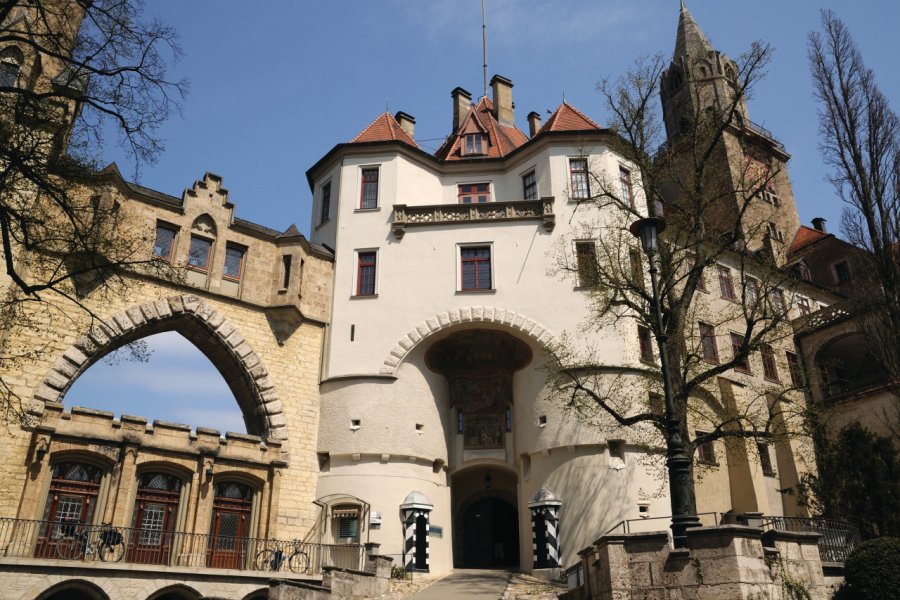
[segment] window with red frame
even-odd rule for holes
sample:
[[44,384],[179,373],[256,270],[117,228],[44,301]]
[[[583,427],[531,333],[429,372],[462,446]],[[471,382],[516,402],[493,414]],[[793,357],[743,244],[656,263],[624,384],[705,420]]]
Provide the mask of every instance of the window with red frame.
[[642,326],[638,326],[638,335],[640,347],[640,358],[642,362],[649,363],[654,363],[653,342],[651,331],[647,328]]
[[153,248],[153,257],[171,262],[176,234],[176,229],[161,225],[157,225],[155,242]]
[[538,198],[536,180],[536,176],[534,171],[531,171],[523,176],[523,198],[526,200],[534,200]]
[[631,172],[624,167],[620,166],[619,170],[621,191],[621,201],[628,206],[634,207],[633,189],[632,188]]
[[461,204],[482,203],[486,203],[490,201],[490,183],[475,183],[471,184],[458,184],[458,202]]
[[718,267],[718,277],[720,286],[721,296],[725,300],[735,301],[736,299],[731,272],[729,268],[725,267]]
[[207,271],[209,267],[209,258],[212,242],[204,238],[193,236],[191,238],[188,257],[188,265],[199,270]]
[[757,445],[762,470],[764,475],[769,476],[773,476],[775,475],[768,444],[764,442],[758,442]]
[[703,358],[706,361],[714,364],[718,364],[719,360],[714,327],[702,322],[698,324],[701,338],[701,347]]
[[576,200],[583,199],[590,199],[590,194],[589,183],[586,159],[570,159],[569,163],[571,187],[571,198]]
[[796,387],[804,387],[804,378],[798,355],[791,352],[786,352],[787,362],[792,385]]
[[376,283],[376,252],[358,252],[358,259],[357,286],[356,296],[371,296],[375,295]]
[[811,308],[809,299],[798,295],[797,300],[797,304],[800,315],[803,316],[810,314]]
[[640,251],[633,248],[628,251],[629,253],[630,271],[631,281],[635,286],[641,289],[645,289],[645,283]]
[[[713,441],[703,441],[697,445],[697,459],[699,463],[711,465],[717,464],[716,461]],[[697,431],[695,435],[698,438],[706,434],[703,432]]]
[[226,248],[225,262],[223,272],[223,277],[230,280],[237,281],[241,280],[245,252],[244,248],[234,245],[229,244]]
[[372,209],[377,208],[378,204],[379,168],[367,168],[362,170],[360,209]]
[[778,382],[779,379],[774,352],[771,346],[767,345],[760,346],[760,353],[762,361],[764,377],[769,380]]
[[487,246],[480,247],[466,247],[460,248],[461,271],[461,290],[487,290],[492,289],[491,274],[491,249]]
[[738,358],[744,347],[743,336],[732,333],[730,337],[735,365],[735,370],[746,373],[750,373],[749,357]]

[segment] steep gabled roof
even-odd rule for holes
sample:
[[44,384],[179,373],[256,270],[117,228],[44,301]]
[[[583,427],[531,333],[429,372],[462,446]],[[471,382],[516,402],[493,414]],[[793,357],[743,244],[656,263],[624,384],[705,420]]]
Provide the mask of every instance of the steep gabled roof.
[[708,52],[713,50],[712,45],[704,33],[694,19],[682,0],[680,8],[679,22],[677,31],[675,48],[673,58],[676,59],[683,56],[705,56]]
[[812,243],[824,238],[829,237],[830,234],[805,226],[800,226],[794,238],[789,247],[789,252],[792,253]]
[[460,151],[464,132],[470,131],[473,127],[486,133],[488,140],[487,154],[478,158],[493,158],[504,157],[528,141],[527,136],[514,125],[502,125],[493,115],[493,102],[485,96],[476,105],[472,106],[456,131],[450,136],[436,153],[437,158],[444,160],[463,160],[467,158],[461,155]]
[[418,148],[417,144],[400,125],[398,121],[389,113],[385,112],[378,117],[352,140],[350,143],[393,141],[400,141],[408,144],[414,147]]
[[599,130],[602,128],[598,124],[571,105],[563,101],[537,133],[548,131],[582,131]]

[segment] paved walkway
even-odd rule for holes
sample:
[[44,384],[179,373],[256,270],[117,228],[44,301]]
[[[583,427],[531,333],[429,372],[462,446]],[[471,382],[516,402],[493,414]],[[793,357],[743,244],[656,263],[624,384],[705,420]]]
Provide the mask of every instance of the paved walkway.
[[463,569],[455,569],[453,572],[425,589],[409,597],[408,600],[451,600],[455,599],[478,600],[499,600],[503,594],[512,575],[511,571]]

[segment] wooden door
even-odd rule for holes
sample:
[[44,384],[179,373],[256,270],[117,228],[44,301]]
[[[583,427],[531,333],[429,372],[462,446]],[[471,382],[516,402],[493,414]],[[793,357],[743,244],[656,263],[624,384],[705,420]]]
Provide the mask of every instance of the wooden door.
[[95,511],[102,471],[93,465],[76,462],[57,462],[51,468],[51,483],[34,557],[47,558],[58,558],[56,547],[60,540],[67,539],[76,534],[85,525],[90,525]]
[[216,485],[207,561],[207,567],[241,569],[246,563],[253,490],[247,485],[235,482],[224,482]]

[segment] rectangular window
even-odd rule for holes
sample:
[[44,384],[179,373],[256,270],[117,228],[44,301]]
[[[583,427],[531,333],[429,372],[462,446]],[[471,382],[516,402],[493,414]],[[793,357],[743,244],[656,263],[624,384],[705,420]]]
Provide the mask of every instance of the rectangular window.
[[638,334],[640,349],[640,357],[642,362],[655,364],[653,349],[653,340],[651,332],[648,328],[642,326],[638,326]]
[[[320,225],[324,223],[330,218],[330,206],[331,186],[331,182],[327,182],[322,186],[321,193]],[[377,170],[376,173],[376,190],[375,195],[377,201]]]
[[289,286],[291,277],[292,257],[291,255],[282,255],[282,289],[287,289]]
[[[697,461],[702,464],[712,465],[716,464],[714,445],[712,441],[705,441],[697,445]],[[699,431],[695,433],[695,437],[699,437],[705,435],[705,433]]]
[[589,183],[586,159],[570,159],[569,164],[571,188],[571,199],[577,200],[590,199],[590,194]]
[[767,222],[767,233],[770,238],[779,241],[783,241],[783,237],[780,231],[777,227],[774,222]]
[[20,67],[17,63],[7,62],[0,62],[0,87],[8,88],[9,87],[15,87],[17,83]]
[[645,289],[645,284],[640,251],[633,248],[629,250],[630,272],[631,282],[637,287],[642,290]]
[[490,183],[477,183],[473,184],[458,184],[458,202],[461,204],[482,203],[486,203],[490,201]]
[[223,277],[230,280],[239,281],[241,277],[245,253],[245,249],[241,247],[229,244],[226,247],[225,263],[223,273]]
[[797,300],[797,304],[799,312],[801,316],[809,315],[811,311],[811,308],[809,299],[798,295]]
[[371,296],[375,295],[376,283],[376,252],[358,252],[358,259],[357,284],[356,296]]
[[786,311],[786,307],[785,300],[783,292],[779,289],[772,289],[770,292],[770,298],[772,305],[773,310],[779,315],[783,315]]
[[721,297],[724,299],[732,301],[736,300],[730,268],[724,267],[718,267],[718,277],[720,285]]
[[621,199],[622,203],[634,208],[634,203],[631,176],[631,172],[624,167],[620,166],[619,169],[621,192]]
[[775,474],[772,463],[768,444],[764,442],[758,442],[757,445],[761,465],[764,476],[774,476]]
[[839,285],[849,282],[852,278],[848,263],[844,260],[833,265],[832,268],[834,273],[835,283]]
[[372,209],[377,208],[378,204],[379,168],[364,168],[362,172],[360,209]]
[[701,347],[704,360],[713,364],[718,364],[719,362],[715,332],[713,326],[701,322],[699,325],[699,330],[701,338]]
[[773,348],[769,345],[764,345],[760,347],[760,353],[762,361],[764,376],[767,379],[778,383],[779,379]]
[[461,271],[461,290],[487,290],[492,289],[491,274],[491,248],[488,246],[480,247],[464,247],[460,248]]
[[188,265],[197,269],[205,271],[208,270],[210,253],[212,244],[210,240],[194,236],[191,236],[188,259]]
[[749,357],[745,357],[741,359],[738,358],[744,347],[743,336],[732,333],[730,337],[735,365],[735,370],[746,373],[750,373]]
[[534,200],[538,198],[535,172],[532,171],[523,176],[523,198],[526,200]]
[[464,414],[462,410],[457,410],[457,433],[464,433]]
[[153,248],[153,256],[162,260],[171,261],[176,233],[174,229],[161,225],[157,225],[155,242]]
[[465,156],[475,156],[487,154],[487,146],[486,135],[479,133],[467,134],[464,137],[464,142],[462,146],[462,154]]
[[792,385],[796,387],[803,387],[804,383],[803,373],[801,367],[798,355],[791,352],[787,352],[786,355]]
[[357,538],[359,531],[359,522],[358,517],[339,517],[339,538],[348,539]]
[[751,307],[755,306],[757,304],[759,297],[759,284],[758,280],[751,278],[746,278],[746,295],[748,303]]
[[578,286],[584,288],[596,287],[598,282],[596,245],[593,240],[588,240],[584,241],[576,241],[576,254],[578,278]]

